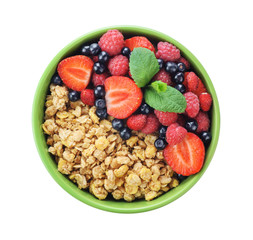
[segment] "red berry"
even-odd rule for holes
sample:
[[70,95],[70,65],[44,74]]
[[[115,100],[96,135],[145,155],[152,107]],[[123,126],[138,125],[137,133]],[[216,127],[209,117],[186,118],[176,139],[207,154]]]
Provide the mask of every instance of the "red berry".
[[187,133],[187,130],[184,128],[180,126],[176,123],[172,123],[168,128],[166,132],[166,141],[167,141],[169,145],[175,145],[179,143],[183,140]]
[[124,119],[128,117],[138,109],[141,104],[143,96],[141,89],[136,85],[134,81],[127,77],[117,76],[111,76],[105,80],[104,86],[105,88],[106,94],[105,96],[107,109],[107,113],[112,116],[119,119]]
[[157,117],[158,118],[160,123],[165,126],[169,126],[171,124],[176,122],[178,117],[177,113],[169,112],[164,112],[156,110],[154,112]]
[[199,133],[203,131],[208,131],[210,126],[210,120],[207,113],[200,111],[198,115],[195,117],[197,118],[195,118],[198,124],[197,133]]
[[147,116],[147,120],[145,126],[141,129],[141,133],[142,132],[146,134],[150,134],[154,132],[158,131],[160,125],[159,121],[156,116],[152,113]]
[[106,72],[101,74],[97,74],[94,72],[92,76],[92,82],[95,87],[98,85],[104,85],[104,83],[107,77],[109,77],[109,74]]
[[91,89],[85,89],[81,91],[81,93],[80,97],[82,102],[87,105],[94,106],[95,100],[94,91]]
[[146,48],[154,52],[155,52],[155,49],[151,42],[145,37],[141,36],[136,36],[129,39],[126,39],[125,42],[125,47],[128,47],[132,52],[134,48],[143,47],[141,48]]
[[153,77],[153,81],[159,81],[159,80],[167,84],[168,86],[171,85],[171,77],[169,73],[168,73],[163,69],[162,69]]
[[123,76],[127,74],[129,69],[129,63],[128,58],[122,55],[118,55],[109,60],[108,66],[109,72],[110,70],[111,75],[116,76]]
[[197,87],[196,91],[193,92],[198,96],[203,93],[206,92],[207,92],[207,90],[204,85],[202,81],[199,79],[198,89]]
[[199,112],[199,108],[200,108],[199,104],[199,100],[197,96],[193,93],[192,92],[188,92],[184,94],[185,100],[186,98],[187,105],[185,111],[189,117],[193,118],[196,117]]
[[98,43],[102,51],[103,51],[107,52],[110,56],[114,56],[118,54],[120,54],[121,50],[124,46],[124,37],[121,32],[120,32],[117,30],[110,30],[103,34]]
[[163,152],[164,154],[165,159],[170,167],[178,174],[180,174],[184,176],[188,176],[196,173],[200,171],[202,167],[204,162],[205,152],[205,148],[203,143],[200,138],[196,135],[192,133],[187,133],[183,140],[179,143],[175,145],[167,145]]
[[136,131],[140,130],[145,126],[147,119],[147,115],[141,114],[137,114],[139,115],[133,115],[128,118],[127,122],[127,126],[131,129]]
[[187,71],[190,67],[190,64],[185,58],[181,57],[176,61],[179,62],[184,63],[184,66],[185,64]]
[[211,107],[212,103],[212,98],[210,94],[208,93],[201,93],[199,96],[200,106],[203,111],[209,111]]
[[81,91],[86,88],[88,84],[89,84],[93,66],[93,62],[89,57],[81,55],[77,55],[75,56],[69,57],[61,61],[58,65],[57,70],[59,75],[62,80],[66,85],[68,87],[76,91]]
[[187,85],[187,90],[191,92],[195,92],[197,90],[199,83],[199,79],[197,75],[193,72],[187,72],[189,73],[185,73],[185,81]]
[[175,61],[179,59],[180,57],[180,50],[178,49],[173,45],[167,42],[159,42],[157,46],[158,51],[156,53],[156,57],[159,58],[163,59],[165,62],[170,61]]

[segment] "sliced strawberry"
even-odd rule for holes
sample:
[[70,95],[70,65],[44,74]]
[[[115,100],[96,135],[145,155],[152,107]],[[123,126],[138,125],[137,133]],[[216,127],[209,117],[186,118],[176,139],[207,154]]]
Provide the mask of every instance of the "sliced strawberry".
[[169,166],[178,174],[180,174],[184,176],[188,176],[196,173],[200,171],[202,167],[204,162],[205,152],[205,148],[203,143],[200,138],[196,135],[192,133],[187,133],[187,134],[183,140],[179,143],[171,146],[169,144],[164,150],[164,156]]
[[129,39],[126,39],[125,42],[125,47],[128,47],[132,52],[134,48],[143,47],[141,48],[146,48],[154,52],[155,54],[155,49],[151,42],[145,37],[141,36],[136,36]]
[[61,61],[58,65],[57,70],[60,77],[65,84],[70,88],[77,91],[80,91],[86,88],[88,84],[89,84],[93,66],[93,61],[89,58],[85,56],[81,55],[77,55],[75,56],[69,57]]
[[105,98],[106,99],[107,113],[112,116],[119,119],[124,119],[128,117],[134,112],[138,109],[141,104],[143,96],[141,89],[136,85],[134,81],[127,77],[117,76],[113,76],[106,79],[104,84],[106,93]]

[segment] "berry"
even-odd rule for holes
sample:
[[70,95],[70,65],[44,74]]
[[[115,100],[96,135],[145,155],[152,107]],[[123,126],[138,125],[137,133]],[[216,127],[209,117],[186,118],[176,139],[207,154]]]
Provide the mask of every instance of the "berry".
[[104,73],[106,69],[105,65],[103,63],[97,62],[95,63],[94,64],[93,69],[95,73],[100,74]]
[[201,132],[199,136],[200,136],[200,138],[203,142],[206,147],[209,146],[210,143],[212,138],[211,133],[206,131],[202,131],[204,132]]
[[147,120],[145,126],[141,129],[141,133],[142,132],[146,134],[150,134],[154,132],[158,131],[160,125],[159,121],[156,116],[152,113],[147,116]]
[[147,120],[147,115],[139,114],[137,115],[133,115],[128,118],[127,122],[127,126],[131,129],[137,131],[141,130],[145,125]]
[[151,109],[152,110],[150,106],[146,103],[142,103],[138,111],[139,112],[142,114],[147,114],[151,113]]
[[96,86],[94,90],[94,94],[97,99],[102,98],[106,97],[105,96],[105,89],[103,85],[100,85]]
[[200,94],[207,92],[207,90],[201,80],[199,78],[199,83],[197,88],[196,91],[193,92],[198,96],[200,96]]
[[185,100],[186,98],[187,105],[185,111],[189,117],[193,118],[196,117],[199,112],[199,108],[200,108],[199,104],[199,100],[197,96],[193,93],[192,92],[188,92],[184,94]]
[[134,81],[127,77],[117,76],[113,76],[108,78],[107,78],[105,82],[105,88],[106,94],[105,96],[108,113],[110,115],[116,118],[120,119],[124,119],[128,117],[134,113],[139,107],[141,104],[143,96],[141,89],[136,85]]
[[166,126],[170,126],[169,125],[176,122],[178,117],[177,113],[169,112],[164,112],[156,110],[154,112],[157,117],[162,125]]
[[129,128],[125,127],[121,129],[120,132],[120,137],[124,140],[128,140],[131,136],[131,130]]
[[180,126],[176,123],[172,123],[168,128],[166,134],[166,141],[167,141],[169,145],[175,145],[179,143],[183,140],[187,133],[187,130],[184,128]]
[[85,45],[85,46],[82,47],[80,51],[80,54],[87,56],[90,56],[91,54],[90,50],[90,46]]
[[170,61],[175,61],[179,59],[180,57],[180,50],[178,49],[173,45],[167,42],[159,42],[157,45],[158,52],[157,50],[156,55],[157,56],[155,57],[160,58],[167,62]]
[[145,37],[141,36],[136,36],[129,39],[126,39],[125,42],[125,47],[128,47],[132,52],[134,48],[143,47],[141,48],[146,48],[154,52],[155,52],[155,49],[151,42]]
[[180,84],[177,84],[173,87],[183,94],[186,92],[186,88],[183,84],[179,83]]
[[164,154],[165,159],[170,167],[178,174],[180,174],[184,176],[188,176],[196,173],[200,171],[202,167],[204,162],[205,152],[205,148],[203,143],[200,138],[196,135],[192,133],[187,133],[185,137],[181,142],[176,145],[170,146],[172,145],[167,145],[163,152]]
[[104,85],[104,83],[107,77],[109,77],[109,74],[106,72],[105,72],[101,74],[93,73],[92,78],[92,82],[95,87],[99,85]]
[[70,91],[68,95],[70,101],[73,102],[78,101],[80,98],[80,92],[76,91],[72,90],[74,91]]
[[96,99],[95,102],[95,106],[99,109],[107,108],[106,107],[106,103],[104,99]]
[[108,67],[108,68],[111,74],[111,75],[118,76],[123,76],[127,74],[129,69],[129,63],[128,58],[122,55],[118,55],[109,60]]
[[162,69],[164,65],[164,61],[161,59],[157,59],[159,65],[159,69]]
[[60,87],[63,83],[60,77],[56,72],[51,79],[51,83],[52,83],[56,85],[60,85]]
[[167,143],[166,143],[165,139],[159,138],[155,140],[154,145],[158,150],[162,150],[166,147]]
[[161,126],[159,130],[159,138],[165,138],[166,136],[167,127],[165,126]]
[[81,101],[85,104],[90,106],[94,106],[95,97],[94,95],[94,91],[91,89],[85,89],[81,91]]
[[104,64],[108,62],[109,58],[109,54],[107,52],[103,51],[101,52],[100,52],[98,56],[98,60],[99,62]]
[[159,81],[159,80],[165,83],[169,86],[171,83],[171,77],[169,73],[168,73],[163,69],[162,69],[153,77],[153,81]]
[[178,74],[177,72],[173,78],[173,82],[178,84],[183,82],[184,80],[184,74],[182,72],[178,72]]
[[194,119],[188,119],[185,124],[185,127],[188,132],[196,132],[197,128],[198,128],[198,124],[196,120]]
[[180,62],[184,64],[187,70],[191,69],[190,68],[190,64],[185,58],[181,57],[177,60],[178,64]]
[[180,62],[178,64],[177,62],[177,67],[179,72],[185,72],[186,71],[186,67],[184,63]]
[[165,65],[165,69],[168,73],[173,74],[175,74],[177,71],[177,64],[173,62],[167,62]]
[[211,107],[212,103],[212,98],[210,94],[208,93],[201,93],[199,96],[200,106],[203,111],[209,111]]
[[118,131],[124,127],[124,123],[123,120],[115,118],[112,120],[112,126],[115,130],[119,130]]
[[102,50],[103,51],[107,52],[110,56],[114,56],[120,54],[121,50],[124,46],[124,37],[121,32],[115,29],[114,30],[110,30],[103,34],[98,43]]
[[101,51],[101,50],[100,46],[96,43],[92,43],[89,48],[90,48],[90,51],[91,55],[95,56],[99,54]]
[[178,174],[177,177],[180,182],[181,182],[187,178],[187,176],[184,176],[180,174]]
[[194,93],[197,89],[199,84],[199,79],[195,73],[193,72],[187,72],[189,73],[185,73],[185,81],[187,85],[188,91],[190,91]]
[[197,133],[199,133],[203,131],[208,131],[208,130],[210,126],[210,120],[207,113],[200,111],[198,115],[195,117],[197,118],[195,118],[198,124]]
[[106,119],[108,114],[107,115],[107,111],[106,108],[100,109],[97,108],[96,111],[96,115],[101,119]]
[[93,62],[89,57],[81,55],[77,55],[77,56],[70,57],[63,60],[58,64],[57,70],[60,77],[67,87],[77,91],[81,91],[86,88],[89,84],[93,66]]
[[131,51],[128,47],[123,47],[121,51],[121,53],[122,55],[127,57],[128,59],[130,57]]

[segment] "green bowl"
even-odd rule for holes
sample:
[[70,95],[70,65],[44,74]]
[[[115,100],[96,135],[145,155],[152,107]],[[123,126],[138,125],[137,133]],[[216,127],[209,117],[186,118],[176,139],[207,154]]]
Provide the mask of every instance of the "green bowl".
[[[39,82],[35,93],[32,112],[32,125],[35,143],[40,156],[47,170],[59,185],[71,195],[81,201],[96,208],[108,211],[120,213],[132,213],[143,212],[159,208],[168,204],[175,200],[187,192],[199,180],[206,170],[210,163],[215,151],[218,142],[220,126],[220,118],[219,105],[215,90],[211,81],[207,73],[204,68],[194,55],[182,45],[170,37],[160,32],[142,27],[132,26],[113,26],[96,30],[86,34],[78,38],[69,44],[56,55],[47,67],[42,76]],[[43,122],[44,112],[44,105],[50,82],[51,77],[55,73],[58,63],[63,59],[71,55],[75,54],[82,44],[92,42],[98,40],[102,34],[110,29],[117,29],[121,31],[125,37],[130,37],[136,35],[143,35],[150,39],[152,42],[162,41],[166,41],[170,42],[179,48],[182,54],[190,63],[193,69],[203,81],[213,99],[213,103],[211,115],[212,119],[211,131],[212,135],[212,141],[207,151],[204,165],[200,172],[187,178],[177,187],[173,189],[153,200],[148,202],[144,200],[139,200],[132,202],[116,201],[111,199],[105,200],[99,200],[87,191],[80,190],[79,188],[66,177],[57,170],[57,166],[53,158],[48,152],[48,147],[46,143],[46,139],[41,126]]]

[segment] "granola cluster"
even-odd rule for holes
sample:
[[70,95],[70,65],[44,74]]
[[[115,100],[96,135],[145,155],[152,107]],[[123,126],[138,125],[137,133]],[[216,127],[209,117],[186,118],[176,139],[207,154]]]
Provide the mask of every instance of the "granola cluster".
[[109,116],[108,120],[100,120],[95,113],[96,108],[85,105],[80,101],[74,102],[70,102],[68,98],[68,89],[64,86],[57,86],[51,83],[50,88],[51,94],[47,96],[46,100],[45,121],[42,126],[44,131],[47,136],[48,151],[55,156],[55,160],[58,165],[58,169],[61,173],[66,175],[81,189],[89,189],[90,192],[99,199],[105,199],[110,192],[115,200],[123,199],[129,202],[137,199],[144,198],[149,201],[175,187],[179,184],[170,166],[165,163],[162,151],[157,151],[154,145],[157,136],[153,135],[147,135],[140,132],[133,132],[133,136],[127,140],[122,140],[117,131],[112,128],[111,122],[113,118]]

